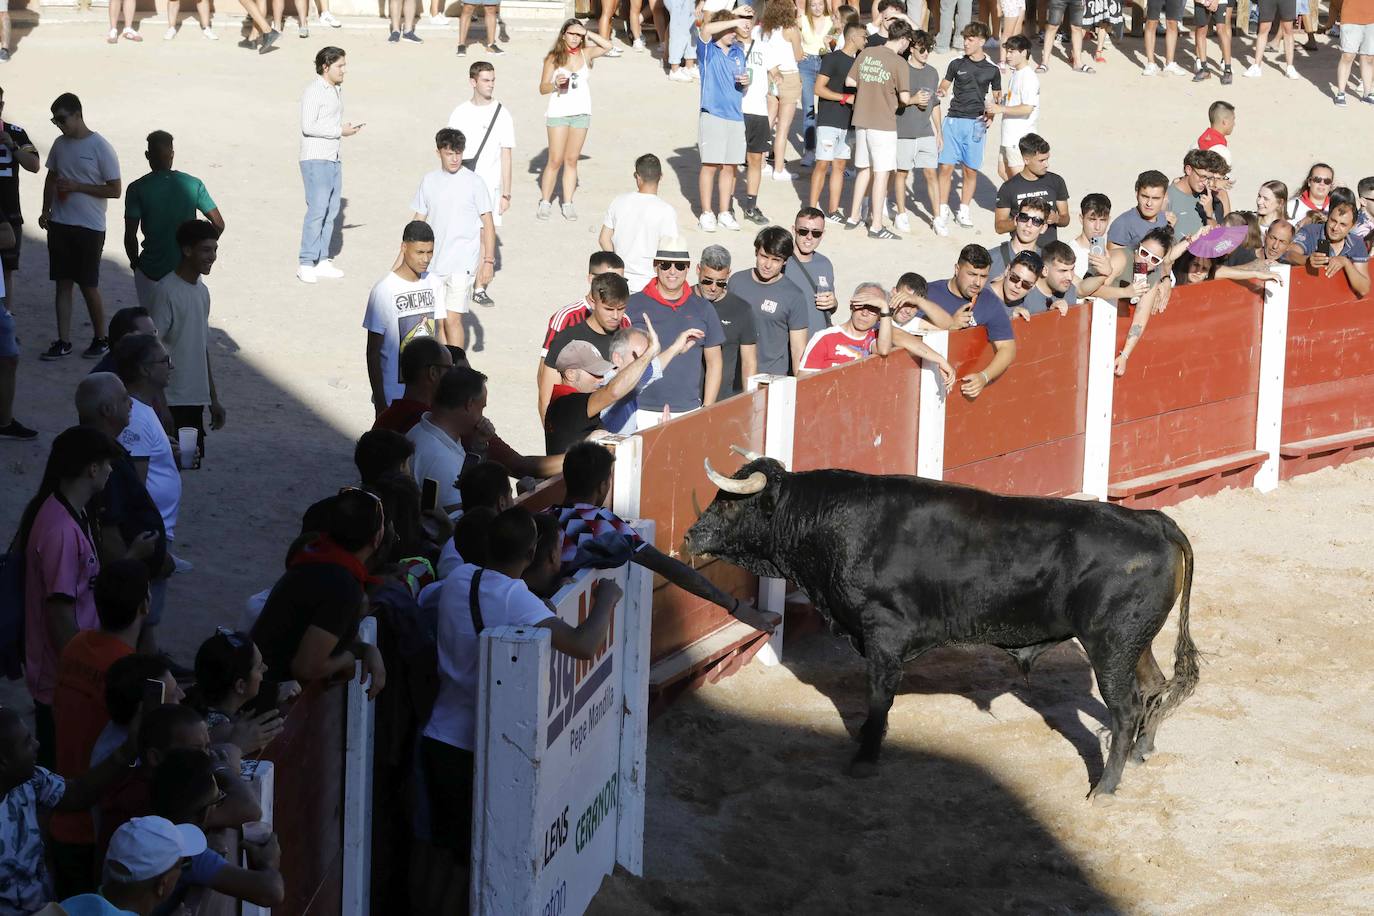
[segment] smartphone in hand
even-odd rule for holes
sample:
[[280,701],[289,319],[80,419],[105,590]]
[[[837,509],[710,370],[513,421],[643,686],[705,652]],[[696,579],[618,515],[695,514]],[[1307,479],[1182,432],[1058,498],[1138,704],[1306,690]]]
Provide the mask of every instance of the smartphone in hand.
[[421,506],[422,511],[430,511],[437,508],[438,492],[438,484],[436,480],[429,478],[424,478],[422,483]]

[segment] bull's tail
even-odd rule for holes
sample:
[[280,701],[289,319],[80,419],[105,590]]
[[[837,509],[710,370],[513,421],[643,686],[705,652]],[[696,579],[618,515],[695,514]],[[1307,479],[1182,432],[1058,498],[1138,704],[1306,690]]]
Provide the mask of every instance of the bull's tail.
[[1189,626],[1190,597],[1193,578],[1194,560],[1192,548],[1185,534],[1166,516],[1166,537],[1180,549],[1184,564],[1173,676],[1158,693],[1148,699],[1141,726],[1143,731],[1156,725],[1168,716],[1194,692],[1200,677],[1199,653],[1191,638]]

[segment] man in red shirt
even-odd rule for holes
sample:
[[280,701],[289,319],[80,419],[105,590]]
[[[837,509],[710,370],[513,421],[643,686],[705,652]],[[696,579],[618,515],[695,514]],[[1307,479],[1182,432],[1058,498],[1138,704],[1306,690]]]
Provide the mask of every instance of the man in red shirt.
[[391,430],[405,435],[429,409],[440,380],[446,371],[454,366],[454,359],[450,350],[433,337],[416,337],[403,348],[399,358],[399,368],[405,387],[402,397],[393,400],[376,418],[373,428]]
[[[79,632],[61,650],[54,699],[57,773],[68,780],[79,778],[89,770],[92,749],[109,719],[105,699],[105,677],[111,664],[134,652],[149,608],[149,578],[146,562],[125,559],[104,566],[95,580],[94,595],[101,627]],[[50,823],[51,842],[49,848],[54,866],[57,895],[62,898],[95,891],[94,826],[89,811],[53,814]]]
[[936,364],[947,388],[953,385],[956,375],[948,361],[923,343],[920,338],[894,327],[891,320],[893,312],[913,297],[901,289],[895,290],[890,298],[880,284],[869,282],[858,285],[849,303],[850,317],[844,323],[817,334],[812,338],[803,354],[800,365],[802,372],[813,372],[854,361],[876,352],[886,358],[894,348],[908,352],[916,359],[930,360]]

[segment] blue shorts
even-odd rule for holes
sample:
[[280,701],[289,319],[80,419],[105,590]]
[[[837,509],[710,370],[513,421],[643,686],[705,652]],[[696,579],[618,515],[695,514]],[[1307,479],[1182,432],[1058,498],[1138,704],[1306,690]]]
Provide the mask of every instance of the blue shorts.
[[15,320],[7,308],[4,299],[0,297],[0,358],[17,358],[19,354],[18,341]]
[[947,165],[961,164],[974,169],[981,168],[987,131],[986,123],[980,119],[954,118],[947,117],[944,121],[944,136],[938,159],[939,164]]

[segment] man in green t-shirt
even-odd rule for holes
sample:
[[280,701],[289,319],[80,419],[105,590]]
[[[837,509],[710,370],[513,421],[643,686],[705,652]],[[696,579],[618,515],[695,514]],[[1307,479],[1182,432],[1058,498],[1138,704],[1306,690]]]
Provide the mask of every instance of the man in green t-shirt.
[[[176,231],[182,223],[196,219],[198,211],[222,233],[225,224],[218,208],[199,179],[173,169],[174,152],[172,135],[160,130],[148,134],[146,157],[152,171],[129,185],[126,195],[124,247],[133,273],[139,305],[149,308],[156,282],[176,268],[181,259],[181,251],[176,241]],[[138,234],[141,227],[143,235],[142,250],[139,249]]]

